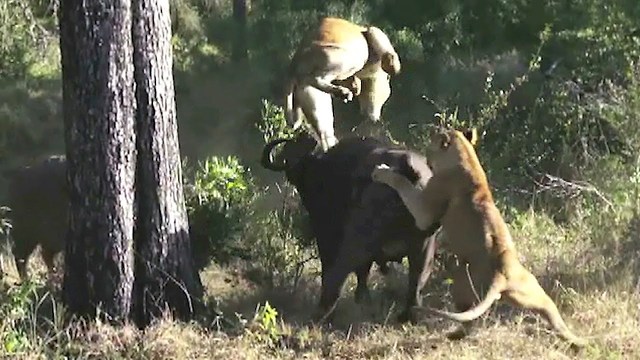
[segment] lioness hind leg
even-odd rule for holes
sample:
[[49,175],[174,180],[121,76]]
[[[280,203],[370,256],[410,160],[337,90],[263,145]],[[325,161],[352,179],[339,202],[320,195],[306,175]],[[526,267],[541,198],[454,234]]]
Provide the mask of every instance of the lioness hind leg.
[[400,60],[388,36],[380,29],[374,26],[370,26],[364,34],[366,36],[368,44],[373,48],[375,53],[381,58],[381,66],[384,71],[390,75],[396,75],[400,72],[401,68]]
[[571,332],[562,318],[558,309],[553,301],[539,284],[535,277],[524,268],[522,276],[516,277],[520,282],[511,286],[504,294],[507,300],[520,307],[532,310],[541,314],[558,333],[560,337],[572,344],[572,346],[580,347],[586,345],[586,341],[578,337]]
[[337,143],[337,138],[335,137],[333,109],[331,96],[311,86],[305,86],[296,93],[298,97],[298,102],[306,118],[318,136],[323,150],[326,151]]

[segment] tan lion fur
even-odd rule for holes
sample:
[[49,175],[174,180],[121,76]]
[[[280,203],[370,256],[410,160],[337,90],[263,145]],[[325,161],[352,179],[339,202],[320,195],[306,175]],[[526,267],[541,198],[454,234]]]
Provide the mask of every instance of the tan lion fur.
[[[462,313],[453,313],[432,309],[428,310],[450,319],[463,322],[463,328],[451,336],[459,338],[465,335],[472,321],[485,313],[494,302],[502,297],[514,305],[540,313],[558,333],[560,337],[577,347],[586,345],[586,341],[574,335],[566,325],[552,299],[547,295],[534,276],[520,263],[516,249],[507,226],[494,202],[487,178],[473,147],[477,138],[475,131],[465,133],[455,130],[444,130],[433,136],[429,148],[428,160],[434,175],[424,189],[415,188],[406,178],[381,165],[371,174],[374,181],[383,182],[395,189],[415,219],[419,228],[426,229],[434,223],[440,222],[447,239],[447,247],[458,257],[460,265],[454,271],[451,291],[456,308]],[[474,306],[477,298],[476,294],[486,293],[485,297]]]
[[301,112],[305,116],[320,138],[322,146],[325,151],[337,142],[334,134],[333,123],[332,95],[346,102],[361,94],[361,80],[368,81],[367,92],[378,92],[377,97],[369,94],[359,99],[361,111],[373,121],[378,121],[382,107],[390,95],[389,77],[399,72],[401,68],[399,57],[387,36],[377,27],[364,27],[343,19],[326,17],[304,37],[292,58],[289,67],[286,84],[285,114],[288,122],[296,129],[301,123]]

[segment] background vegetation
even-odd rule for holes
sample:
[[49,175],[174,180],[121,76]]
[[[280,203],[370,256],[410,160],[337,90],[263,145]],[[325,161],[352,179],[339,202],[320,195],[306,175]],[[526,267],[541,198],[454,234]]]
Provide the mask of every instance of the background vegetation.
[[[478,151],[524,260],[555,298],[572,327],[595,343],[579,358],[616,359],[640,357],[637,347],[640,325],[640,118],[640,3],[633,0],[369,0],[253,0],[246,20],[247,59],[234,61],[232,54],[241,25],[234,20],[231,0],[172,0],[174,67],[181,146],[186,168],[186,194],[195,253],[207,290],[208,312],[196,323],[182,325],[168,318],[142,334],[132,327],[114,328],[98,322],[69,321],[59,303],[56,289],[44,285],[42,270],[30,282],[17,286],[7,255],[3,265],[10,271],[0,290],[0,354],[22,358],[210,358],[301,358],[408,358],[565,358],[573,355],[546,332],[536,316],[515,311],[498,311],[498,315],[490,316],[471,339],[455,343],[444,341],[442,335],[454,325],[433,318],[415,326],[395,324],[393,316],[407,286],[403,268],[383,280],[372,271],[373,301],[365,306],[353,305],[351,283],[344,289],[334,329],[322,330],[305,325],[318,299],[318,268],[313,241],[295,191],[277,175],[257,165],[263,142],[286,131],[281,114],[281,76],[302,32],[321,15],[333,15],[382,27],[391,37],[403,61],[403,72],[392,81],[393,93],[384,111],[383,120],[395,139],[415,149],[424,149],[428,127],[442,119],[452,123],[478,126],[483,133]],[[55,0],[0,0],[0,174],[47,154],[63,152],[60,73]],[[337,132],[342,137],[358,122],[356,104],[336,104]],[[447,303],[445,273],[438,273],[428,286],[427,302],[437,307]],[[4,208],[0,213],[0,237],[10,229]],[[0,178],[0,206],[5,203],[5,175]]]

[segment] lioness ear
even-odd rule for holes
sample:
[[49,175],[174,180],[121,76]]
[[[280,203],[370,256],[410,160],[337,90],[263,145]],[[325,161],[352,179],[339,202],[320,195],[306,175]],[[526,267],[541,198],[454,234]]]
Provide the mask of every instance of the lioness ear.
[[475,146],[476,145],[478,140],[478,135],[477,130],[476,128],[472,128],[464,131],[463,134],[471,144],[473,146]]

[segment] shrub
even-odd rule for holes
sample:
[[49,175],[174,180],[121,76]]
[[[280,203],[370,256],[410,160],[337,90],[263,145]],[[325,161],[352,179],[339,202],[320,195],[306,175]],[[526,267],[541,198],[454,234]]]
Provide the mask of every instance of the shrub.
[[197,266],[201,268],[207,265],[211,259],[224,263],[229,260],[231,256],[244,256],[238,241],[244,225],[253,216],[252,204],[258,195],[257,188],[252,177],[247,169],[241,165],[238,159],[233,156],[222,158],[213,156],[199,163],[192,172],[192,181],[185,186],[185,196],[190,225],[192,248]]
[[[268,100],[262,99],[261,119],[256,125],[257,129],[262,133],[265,144],[270,141],[277,138],[289,138],[295,135],[295,133],[287,123],[283,108],[274,104]],[[307,126],[307,122],[304,122],[303,126]]]
[[44,284],[30,280],[15,286],[11,286],[6,289],[0,287],[0,316],[2,320],[0,324],[0,353],[3,358],[33,358],[30,354],[39,353],[48,353],[47,358],[58,358],[53,354],[59,351],[59,344],[68,340],[67,334],[63,329],[65,323],[66,315],[63,307],[57,302],[52,294],[44,288]]
[[[310,226],[307,212],[303,207],[295,188],[284,180],[279,184],[275,185],[278,191],[277,197],[281,202],[267,204],[262,211],[255,212],[253,217],[245,229],[244,242],[251,245],[248,247],[254,270],[259,270],[258,276],[268,285],[274,287],[290,287],[295,289],[308,261],[314,258],[313,251],[313,236]],[[294,136],[297,131],[305,131],[306,122],[300,130],[293,131],[286,121],[282,108],[263,98],[261,118],[255,125],[262,135],[265,143],[277,138],[289,138]],[[266,195],[269,189],[265,188],[262,194]]]
[[307,263],[315,258],[313,237],[308,220],[308,216],[292,186],[288,184],[282,184],[279,191],[282,196],[282,205],[274,209],[269,209],[256,214],[247,226],[244,239],[250,246],[250,254],[252,261],[252,270],[257,270],[261,281],[270,287],[296,289]]

